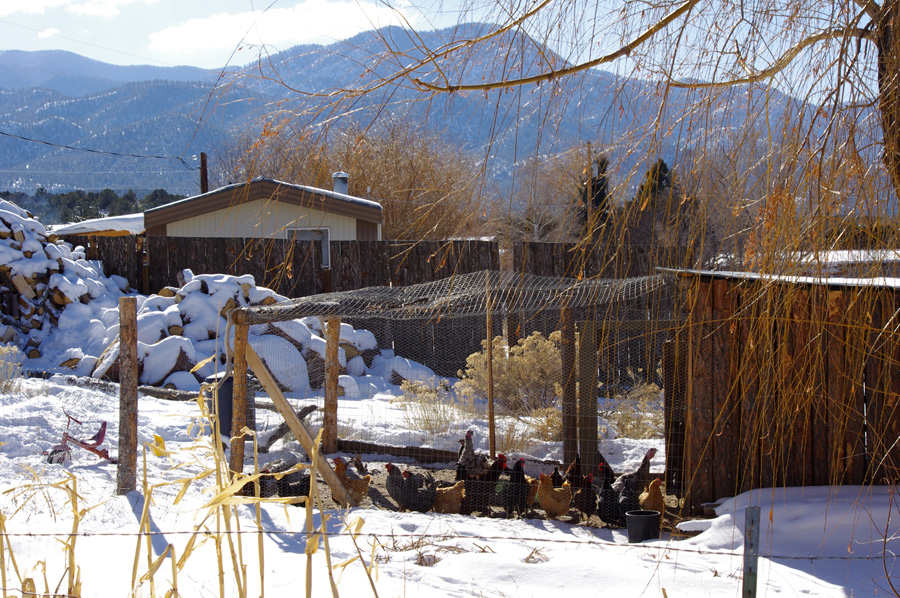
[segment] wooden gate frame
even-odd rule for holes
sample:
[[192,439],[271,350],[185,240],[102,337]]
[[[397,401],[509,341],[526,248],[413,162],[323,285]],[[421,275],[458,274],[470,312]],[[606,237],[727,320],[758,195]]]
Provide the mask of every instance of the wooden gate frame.
[[[239,433],[247,424],[247,373],[249,367],[255,374],[289,427],[308,455],[312,455],[315,447],[315,440],[299,419],[278,386],[274,377],[248,342],[249,327],[240,307],[229,312],[229,318],[234,322],[235,334],[233,361],[232,429],[234,435],[231,442],[231,454],[229,468],[233,475],[243,472],[244,458],[244,435]],[[349,493],[324,455],[322,450],[318,450],[315,464],[339,504],[345,508],[352,505]],[[336,363],[329,366],[328,359],[337,362],[337,339],[339,335],[340,320],[329,318],[326,353],[326,372],[337,372]],[[326,421],[330,403],[334,403],[334,412],[336,416],[336,378],[332,397],[326,396]],[[331,386],[326,381],[326,393]],[[323,445],[327,448],[328,442],[323,440]],[[330,347],[333,342],[335,350]]]

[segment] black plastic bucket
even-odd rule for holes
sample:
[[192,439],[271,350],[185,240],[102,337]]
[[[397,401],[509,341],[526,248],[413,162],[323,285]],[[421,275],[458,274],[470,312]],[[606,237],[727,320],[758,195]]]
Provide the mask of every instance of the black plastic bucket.
[[[216,394],[214,388],[208,388],[203,392],[206,399],[206,405],[211,414],[217,414],[219,423],[220,436],[225,439],[231,439],[232,415],[233,379],[231,376],[225,377],[225,372],[209,376],[205,380],[206,384],[218,384],[218,390]],[[215,411],[213,407],[213,400],[214,392],[217,399]]]
[[660,536],[660,512],[655,510],[636,510],[626,512],[626,523],[629,543],[638,543],[648,540],[657,540]]

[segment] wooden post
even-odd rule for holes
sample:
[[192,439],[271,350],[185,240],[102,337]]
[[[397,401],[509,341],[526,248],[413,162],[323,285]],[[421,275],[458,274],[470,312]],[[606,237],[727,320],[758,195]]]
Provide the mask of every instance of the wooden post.
[[491,459],[495,458],[496,450],[496,436],[493,389],[494,391],[493,378],[492,341],[493,337],[492,322],[492,314],[490,288],[490,271],[486,271],[486,330],[487,338],[486,353],[488,408],[489,438],[489,454]]
[[201,152],[200,157],[200,186],[201,194],[207,193],[209,189],[208,180],[207,157],[206,152]]
[[234,474],[242,473],[244,464],[244,440],[241,431],[246,425],[247,403],[247,364],[246,353],[249,348],[248,339],[249,326],[245,324],[237,324],[235,328],[234,350],[232,376],[233,374],[232,420],[231,433],[233,439],[230,443],[230,458],[229,469]]
[[325,453],[333,453],[337,451],[337,400],[338,396],[339,356],[340,326],[342,320],[338,317],[328,317],[325,321],[326,346],[325,369],[325,394],[323,440],[323,449]]
[[119,450],[117,468],[117,494],[125,494],[136,489],[137,441],[137,393],[138,377],[137,344],[136,297],[121,297],[119,301],[119,318],[120,322],[119,339],[120,397],[119,430]]
[[561,339],[560,348],[562,367],[563,386],[562,409],[563,443],[563,455],[564,463],[570,463],[575,457],[578,452],[578,428],[576,387],[577,379],[577,370],[575,332],[574,320],[570,309],[565,305],[561,310]]
[[748,506],[745,512],[745,534],[744,551],[743,574],[742,598],[754,598],[757,594],[757,570],[759,551],[759,530],[760,506]]
[[596,322],[592,321],[582,322],[578,350],[578,376],[579,380],[578,395],[579,427],[579,452],[581,456],[583,471],[590,472],[596,470],[599,461],[598,444],[599,431],[598,427],[597,384],[598,355],[596,337]]

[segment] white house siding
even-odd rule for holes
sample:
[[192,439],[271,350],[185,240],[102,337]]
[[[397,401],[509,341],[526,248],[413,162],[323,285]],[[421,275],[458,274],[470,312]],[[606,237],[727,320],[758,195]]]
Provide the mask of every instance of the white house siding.
[[356,218],[327,213],[273,200],[257,200],[243,204],[174,222],[167,223],[166,234],[171,237],[224,237],[247,238],[285,238],[285,230],[289,227],[329,228],[330,240],[336,241],[356,239]]

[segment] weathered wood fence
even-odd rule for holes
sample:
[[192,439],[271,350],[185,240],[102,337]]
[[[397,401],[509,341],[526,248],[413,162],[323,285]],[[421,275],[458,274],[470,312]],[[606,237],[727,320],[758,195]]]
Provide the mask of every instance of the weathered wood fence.
[[671,357],[683,366],[684,382],[672,381],[668,386],[685,395],[666,398],[684,404],[684,419],[667,420],[667,440],[683,429],[683,455],[669,454],[667,467],[682,474],[688,508],[755,488],[789,486],[852,484],[897,482],[900,463],[900,319],[900,294],[898,289],[880,286],[841,286],[690,274],[682,277],[688,311],[686,325],[680,332],[684,354]]
[[[314,242],[234,238],[116,237],[67,236],[64,240],[87,247],[88,258],[102,260],[107,273],[125,277],[131,286],[147,294],[177,284],[177,273],[188,267],[196,273],[252,274],[259,285],[266,286],[285,296],[296,297],[331,291],[344,291],[373,286],[401,286],[432,281],[458,274],[501,268],[499,243],[491,241],[469,240],[434,241],[334,241],[330,243],[331,270],[322,270],[319,244]],[[659,264],[647,246],[612,249],[596,245],[585,251],[577,245],[533,242],[518,242],[513,245],[511,267],[517,272],[545,276],[573,276],[614,278],[650,275]]]

